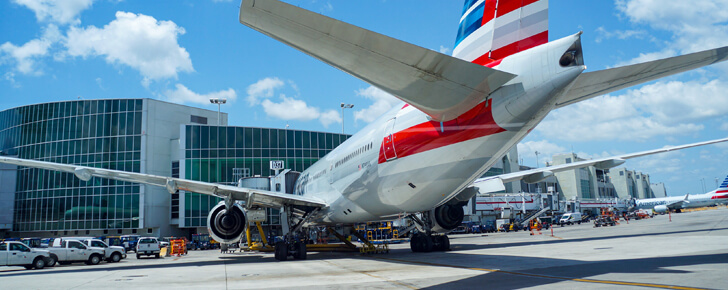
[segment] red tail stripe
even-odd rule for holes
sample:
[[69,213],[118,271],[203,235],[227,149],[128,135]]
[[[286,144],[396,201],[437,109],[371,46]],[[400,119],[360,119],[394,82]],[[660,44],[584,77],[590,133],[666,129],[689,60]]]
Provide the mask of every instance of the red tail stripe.
[[[440,123],[432,121],[419,124],[393,134],[394,152],[398,158],[402,158],[430,150],[466,141],[494,134],[505,131],[505,130],[496,124],[493,118],[490,104],[493,100],[488,100],[487,102],[483,102],[459,117],[455,119],[442,124],[443,132]],[[380,147],[379,158],[378,162],[381,163],[387,162],[384,153],[385,143],[388,136],[385,136]]]
[[501,59],[521,51],[523,51],[548,42],[548,30],[540,33],[516,42],[515,42],[492,51],[490,55],[490,59]]
[[481,26],[484,25],[489,22],[495,18],[496,6],[496,4],[497,0],[486,0],[485,6],[484,9],[484,15],[482,21]]
[[720,191],[716,191],[716,193],[728,193],[728,190],[718,190]]
[[[534,3],[540,0],[499,0],[497,12],[497,17],[507,14],[518,9]],[[491,1],[494,2],[496,1]]]

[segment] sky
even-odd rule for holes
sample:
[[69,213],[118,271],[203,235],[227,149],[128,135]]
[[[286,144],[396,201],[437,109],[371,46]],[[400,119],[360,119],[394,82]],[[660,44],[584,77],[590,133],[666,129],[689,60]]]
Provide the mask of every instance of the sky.
[[[151,1],[129,0],[7,0],[0,3],[0,110],[38,103],[84,99],[121,98],[149,98],[213,110],[218,107],[209,103],[211,96],[229,99],[221,109],[229,115],[229,125],[266,127],[338,132],[355,133],[399,101],[374,87],[238,23],[239,1],[213,0],[167,0]],[[573,152],[584,158],[603,157],[721,138],[728,134],[728,76],[728,64],[719,64],[616,92],[553,111],[518,147],[522,164],[533,167],[542,166],[555,154]],[[553,40],[583,31],[582,42],[588,72],[695,52],[728,45],[728,0],[665,1],[661,0],[552,0],[549,4],[549,39]],[[286,0],[291,4],[448,55],[452,52],[463,1],[421,0]],[[728,173],[728,144],[720,144],[630,160],[624,165],[629,169],[649,173],[653,183],[664,182],[669,195],[699,194],[713,189]],[[341,102],[355,105],[341,113]]]

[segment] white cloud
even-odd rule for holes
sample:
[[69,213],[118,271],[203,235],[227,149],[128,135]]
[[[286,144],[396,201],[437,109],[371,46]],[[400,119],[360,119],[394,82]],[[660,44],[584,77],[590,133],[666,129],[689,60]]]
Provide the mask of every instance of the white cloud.
[[539,166],[543,166],[546,162],[550,162],[553,155],[568,152],[567,149],[556,144],[550,142],[546,140],[542,140],[540,141],[532,141],[522,142],[517,145],[517,148],[519,157],[525,159],[525,164],[533,164],[531,160],[536,160],[536,156],[535,152],[539,152],[538,158]]
[[396,105],[402,102],[390,94],[383,91],[375,87],[371,86],[370,87],[356,91],[357,95],[373,101],[373,102],[369,107],[354,112],[355,121],[361,120],[368,123],[373,121]]
[[17,4],[25,6],[34,12],[38,21],[40,22],[47,21],[60,24],[79,23],[77,16],[84,10],[89,8],[93,4],[94,0],[12,0]]
[[697,81],[685,82],[660,82],[642,87],[618,96],[602,96],[554,111],[535,129],[545,136],[568,141],[603,141],[607,140],[646,141],[657,136],[690,135],[704,129],[704,125],[698,123],[706,120],[728,114],[728,101],[722,92],[728,91],[728,84],[719,80],[704,82]]
[[322,113],[319,108],[309,106],[305,101],[292,98],[281,95],[281,103],[276,103],[268,99],[263,100],[261,104],[263,107],[267,115],[284,120],[310,121],[317,119],[326,127],[333,123],[340,123],[342,120],[338,112],[334,110],[329,110]]
[[52,46],[62,38],[57,26],[50,24],[44,30],[43,34],[40,38],[31,40],[21,46],[17,46],[7,41],[0,46],[0,54],[2,63],[15,63],[15,71],[25,75],[40,75],[44,72],[37,67],[37,61],[42,58],[48,55]]
[[442,45],[440,45],[439,52],[443,54],[450,55],[452,51],[449,47],[446,47]]
[[[657,55],[684,54],[728,45],[728,26],[725,21],[728,17],[728,1],[721,0],[666,1],[658,0],[617,0],[616,5],[618,10],[632,22],[638,24],[645,24],[653,28],[671,32],[673,37],[668,45],[660,52],[651,53]],[[626,63],[635,63],[638,61],[629,61]],[[647,58],[641,54],[640,58]]]
[[598,34],[597,39],[596,37],[595,42],[600,43],[604,40],[614,38],[622,40],[633,38],[639,39],[643,39],[649,37],[649,34],[644,30],[619,30],[609,31],[603,27],[599,27],[596,31]]
[[103,56],[108,63],[125,65],[137,69],[144,78],[143,83],[147,84],[151,81],[169,78],[177,78],[178,72],[190,72],[194,71],[190,57],[185,48],[178,46],[177,37],[185,33],[184,29],[171,21],[158,21],[150,16],[119,11],[115,14],[117,18],[102,28],[91,26],[85,28],[71,27],[68,33],[66,47],[67,45],[69,55],[82,57]]
[[[283,81],[276,77],[269,77],[260,80],[253,84],[247,87],[247,98],[249,105],[253,106],[260,103],[261,99],[268,98],[272,97],[276,89],[282,88],[284,85]],[[291,82],[289,82],[296,91],[297,87]]]
[[183,104],[187,103],[204,104],[210,104],[209,98],[217,98],[226,99],[230,102],[235,101],[237,97],[236,91],[231,88],[224,90],[213,92],[206,94],[199,94],[194,92],[190,90],[182,84],[176,84],[176,90],[169,90],[165,91],[164,95],[167,100],[174,103],[178,103]]

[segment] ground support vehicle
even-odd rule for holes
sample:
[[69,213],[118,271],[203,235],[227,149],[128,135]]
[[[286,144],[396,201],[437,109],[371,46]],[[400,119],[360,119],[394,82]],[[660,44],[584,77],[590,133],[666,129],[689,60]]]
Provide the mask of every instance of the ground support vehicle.
[[137,259],[141,259],[141,255],[149,256],[153,255],[155,258],[159,258],[161,249],[159,241],[155,238],[151,237],[144,237],[138,240],[136,251],[135,250]]
[[565,224],[571,225],[575,223],[577,224],[581,224],[582,218],[582,217],[581,213],[575,213],[567,213],[561,216],[559,222],[562,226]]
[[51,260],[49,266],[54,265],[56,262],[62,265],[69,264],[75,262],[84,262],[89,265],[94,265],[98,264],[103,260],[105,255],[103,248],[91,247],[85,245],[82,241],[71,238],[59,238],[54,241],[54,246],[46,249],[50,252]]
[[100,248],[104,249],[104,257],[107,262],[118,262],[122,259],[125,259],[127,256],[126,251],[124,247],[118,246],[110,246],[106,243],[100,240],[96,239],[86,239],[81,241],[86,245],[92,247]]
[[609,226],[614,226],[616,225],[616,221],[610,216],[600,216],[600,217],[594,220],[594,227]]
[[137,235],[125,235],[120,237],[121,243],[122,241],[123,246],[127,252],[131,251],[136,249],[137,243],[141,236]]
[[186,255],[187,253],[187,249],[186,245],[187,243],[186,239],[172,239],[169,241],[170,245],[170,255]]
[[190,248],[194,250],[205,250],[210,249],[212,248],[212,244],[210,242],[210,238],[209,234],[192,234],[191,246]]
[[28,269],[41,269],[45,267],[51,259],[49,251],[36,249],[32,249],[23,243],[15,241],[9,241],[0,243],[0,266],[22,266]]

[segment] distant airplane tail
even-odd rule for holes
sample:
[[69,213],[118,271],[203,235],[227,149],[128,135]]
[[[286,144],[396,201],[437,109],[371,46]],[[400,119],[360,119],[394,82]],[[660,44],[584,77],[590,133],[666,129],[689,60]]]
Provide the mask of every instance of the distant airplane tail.
[[716,189],[716,193],[728,193],[728,176],[726,176],[726,177],[719,187]]
[[548,42],[548,0],[465,0],[463,11],[452,56],[471,62],[491,67],[497,65],[499,61],[508,56]]

